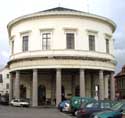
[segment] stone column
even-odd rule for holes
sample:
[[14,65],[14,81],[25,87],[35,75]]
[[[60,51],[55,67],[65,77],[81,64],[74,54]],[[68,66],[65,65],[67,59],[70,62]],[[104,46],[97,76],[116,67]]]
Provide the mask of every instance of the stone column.
[[56,104],[54,103],[55,93],[55,89],[54,91],[55,87],[55,78],[54,77],[56,76],[52,75],[51,82],[51,104]]
[[113,76],[114,74],[115,73],[111,72],[110,83],[110,92],[111,100],[115,100],[115,80]]
[[103,71],[101,69],[99,72],[99,98],[100,100],[104,100],[104,84]]
[[16,98],[20,98],[20,71],[16,71],[15,84],[15,95],[14,93],[15,97]]
[[80,95],[81,97],[85,97],[85,74],[84,69],[80,69]]
[[57,69],[56,72],[56,106],[58,106],[58,105],[61,101],[61,69]]
[[35,69],[33,71],[33,77],[32,90],[32,106],[34,107],[38,106],[38,72],[37,71],[39,70]]
[[104,79],[104,81],[105,87],[103,88],[105,88],[104,91],[105,98],[108,99],[109,95],[108,91],[109,92],[108,86],[109,87],[108,83],[109,77],[109,75],[106,75]]
[[12,73],[10,73],[10,82],[9,95],[9,102],[12,100],[13,96],[13,82]]

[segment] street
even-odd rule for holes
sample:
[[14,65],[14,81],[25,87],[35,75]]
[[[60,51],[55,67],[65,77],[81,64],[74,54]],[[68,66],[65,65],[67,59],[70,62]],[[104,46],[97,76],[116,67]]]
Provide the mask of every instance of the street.
[[0,105],[0,118],[72,118],[74,117],[69,114],[62,113],[57,110],[56,108],[26,108],[18,107],[4,106]]

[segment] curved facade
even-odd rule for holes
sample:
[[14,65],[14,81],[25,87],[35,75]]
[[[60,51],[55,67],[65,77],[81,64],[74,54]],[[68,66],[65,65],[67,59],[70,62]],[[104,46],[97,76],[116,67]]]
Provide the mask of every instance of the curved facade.
[[56,8],[23,16],[13,20],[8,24],[8,31],[10,40],[11,54],[10,58],[9,65],[11,76],[11,84],[10,99],[13,97],[19,98],[22,97],[29,98],[33,106],[40,105],[44,103],[49,103],[53,104],[56,100],[56,105],[62,100],[60,99],[69,98],[75,95],[94,97],[101,99],[107,98],[111,97],[114,100],[114,89],[108,87],[109,85],[109,80],[113,81],[110,81],[111,86],[114,86],[114,81],[111,79],[114,71],[115,65],[114,51],[112,35],[115,30],[115,24],[110,20],[106,18],[91,14],[79,11],[59,7]]

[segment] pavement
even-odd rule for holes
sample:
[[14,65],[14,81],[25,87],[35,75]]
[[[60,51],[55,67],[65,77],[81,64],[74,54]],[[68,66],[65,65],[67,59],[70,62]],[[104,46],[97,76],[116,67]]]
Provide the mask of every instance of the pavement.
[[58,109],[54,108],[26,108],[20,107],[4,106],[0,105],[0,118],[76,118],[70,114],[60,112]]

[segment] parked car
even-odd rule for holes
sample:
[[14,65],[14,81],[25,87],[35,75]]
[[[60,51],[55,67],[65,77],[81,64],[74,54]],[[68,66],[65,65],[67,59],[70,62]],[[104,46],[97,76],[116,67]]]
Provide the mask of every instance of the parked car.
[[10,103],[10,105],[15,106],[25,107],[29,107],[30,104],[29,103],[26,99],[13,99]]
[[65,100],[61,102],[60,102],[58,106],[58,108],[61,112],[64,111],[68,111],[70,107],[70,100]]
[[88,118],[95,112],[97,112],[110,109],[113,105],[113,102],[108,100],[98,100],[100,101],[95,101],[87,104],[82,108],[79,109],[77,113],[77,118]]
[[4,95],[5,96],[0,96],[0,104],[5,105],[9,105],[9,97]]
[[71,111],[72,115],[76,115],[77,110],[79,110],[82,103],[82,107],[83,106],[90,102],[95,101],[96,101],[94,98],[84,97],[75,96],[71,98],[70,103]]
[[93,115],[89,118],[125,118],[124,114],[125,112],[125,101],[122,101],[117,103],[113,106],[112,106],[110,110],[102,111],[104,112],[99,112],[92,114]]

